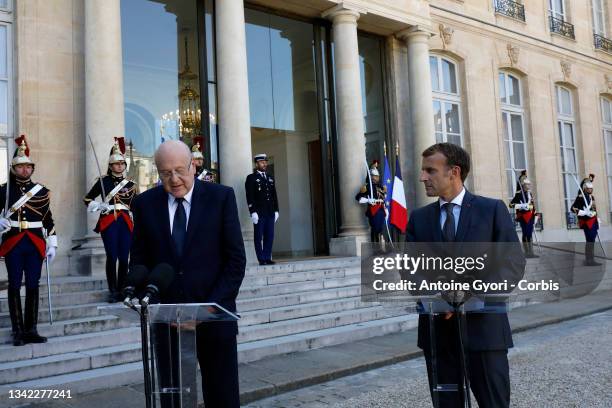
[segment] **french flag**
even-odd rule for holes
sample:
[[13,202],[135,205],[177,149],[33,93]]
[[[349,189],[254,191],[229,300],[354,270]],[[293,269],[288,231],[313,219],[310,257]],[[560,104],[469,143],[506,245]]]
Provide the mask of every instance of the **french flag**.
[[403,233],[405,233],[408,219],[408,215],[406,202],[403,183],[401,176],[400,166],[398,157],[396,157],[396,168],[392,192],[390,223],[397,228]]

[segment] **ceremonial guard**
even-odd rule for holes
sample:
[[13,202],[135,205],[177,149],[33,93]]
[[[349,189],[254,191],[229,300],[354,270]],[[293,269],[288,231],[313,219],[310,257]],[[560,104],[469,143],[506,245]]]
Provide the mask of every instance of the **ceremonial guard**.
[[522,233],[522,242],[526,258],[534,258],[538,257],[534,252],[532,239],[534,232],[534,228],[536,213],[536,209],[534,196],[531,190],[531,181],[528,179],[526,169],[521,174],[517,183],[515,195],[508,206],[516,211],[516,219],[519,223]]
[[370,176],[366,181],[355,198],[360,204],[367,204],[367,208],[365,214],[368,219],[371,230],[371,242],[380,242],[380,237],[383,232],[386,220],[384,202],[386,195],[386,187],[380,184],[380,177],[378,169],[378,162],[375,161],[369,171]]
[[[128,269],[128,261],[133,229],[133,223],[130,210],[131,203],[137,193],[136,184],[129,179],[125,177],[126,166],[124,137],[115,138],[115,143],[110,153],[107,175],[97,180],[85,197],[84,202],[90,212],[100,212],[100,216],[94,231],[101,234],[106,254],[106,274],[109,290],[108,303],[120,301],[120,290]],[[103,201],[94,201],[99,195]]]
[[208,182],[214,182],[214,174],[206,169],[204,166],[204,157],[202,152],[203,146],[203,136],[198,136],[193,138],[192,154],[193,162],[196,167],[195,177],[200,180]]
[[585,265],[590,266],[596,266],[601,264],[595,260],[594,252],[595,242],[597,237],[599,225],[597,217],[595,198],[593,194],[593,182],[595,175],[590,173],[589,177],[583,179],[580,185],[577,197],[572,205],[571,210],[577,215],[579,226],[583,231],[586,239],[585,254]]
[[[48,340],[37,332],[39,300],[39,283],[43,261],[50,263],[55,256],[57,245],[57,238],[50,208],[50,192],[46,187],[30,180],[36,164],[29,158],[29,148],[23,135],[15,140],[17,147],[11,163],[8,185],[9,194],[7,199],[7,184],[0,185],[0,200],[5,207],[0,218],[0,228],[2,235],[2,242],[0,246],[0,256],[4,256],[9,279],[8,300],[13,336],[13,345],[20,346],[29,343],[44,343]],[[25,316],[22,312],[20,289],[23,275],[25,275],[26,294],[25,303]]]
[[259,154],[253,157],[256,167],[253,173],[248,175],[245,182],[246,197],[249,210],[254,226],[254,239],[255,251],[260,265],[270,265],[275,263],[272,260],[272,250],[274,235],[274,225],[278,219],[279,215],[279,209],[275,181],[272,177],[266,174],[268,163],[267,154]]

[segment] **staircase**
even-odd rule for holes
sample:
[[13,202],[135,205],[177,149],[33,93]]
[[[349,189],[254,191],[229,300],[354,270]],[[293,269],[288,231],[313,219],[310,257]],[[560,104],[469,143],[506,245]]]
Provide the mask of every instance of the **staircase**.
[[[402,308],[360,302],[360,269],[359,258],[316,258],[267,266],[248,267],[238,299],[238,312],[243,316],[239,323],[238,350],[240,363],[252,362],[270,356],[308,350],[403,331],[416,326],[416,316],[407,314]],[[105,304],[106,286],[105,280],[83,277],[61,277],[52,282],[54,324],[50,326],[47,308],[46,283],[41,280],[41,301],[39,317],[39,333],[50,338],[47,344],[30,344],[20,347],[12,347],[10,321],[6,299],[0,299],[0,395],[6,395],[8,389],[22,388],[33,389],[70,389],[73,394],[141,382],[142,370],[139,327],[113,316],[100,313],[97,308]]]

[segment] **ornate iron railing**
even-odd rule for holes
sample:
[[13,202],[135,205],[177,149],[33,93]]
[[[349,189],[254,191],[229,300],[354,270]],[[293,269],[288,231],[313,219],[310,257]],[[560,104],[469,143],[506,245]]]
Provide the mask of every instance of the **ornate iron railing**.
[[612,53],[612,40],[597,34],[594,34],[594,44],[596,49],[599,49],[605,51],[609,53]]
[[568,38],[575,39],[574,25],[567,22],[561,19],[556,18],[549,15],[550,27],[551,33],[555,33],[564,36]]
[[523,21],[526,21],[525,14],[525,10],[524,5],[515,1],[509,0],[495,0],[495,12],[503,15]]

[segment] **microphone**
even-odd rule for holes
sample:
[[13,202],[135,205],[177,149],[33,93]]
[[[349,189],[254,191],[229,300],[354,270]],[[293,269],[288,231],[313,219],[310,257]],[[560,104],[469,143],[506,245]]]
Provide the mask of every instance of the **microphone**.
[[125,279],[125,283],[122,292],[124,299],[123,304],[128,307],[133,308],[132,300],[138,287],[144,284],[149,273],[148,268],[143,265],[134,265],[130,268],[130,272],[126,275]]
[[175,274],[173,267],[166,263],[160,263],[153,269],[149,277],[149,283],[146,288],[144,295],[141,299],[140,304],[146,307],[151,303],[153,298],[158,298],[160,294],[165,292],[174,280]]

